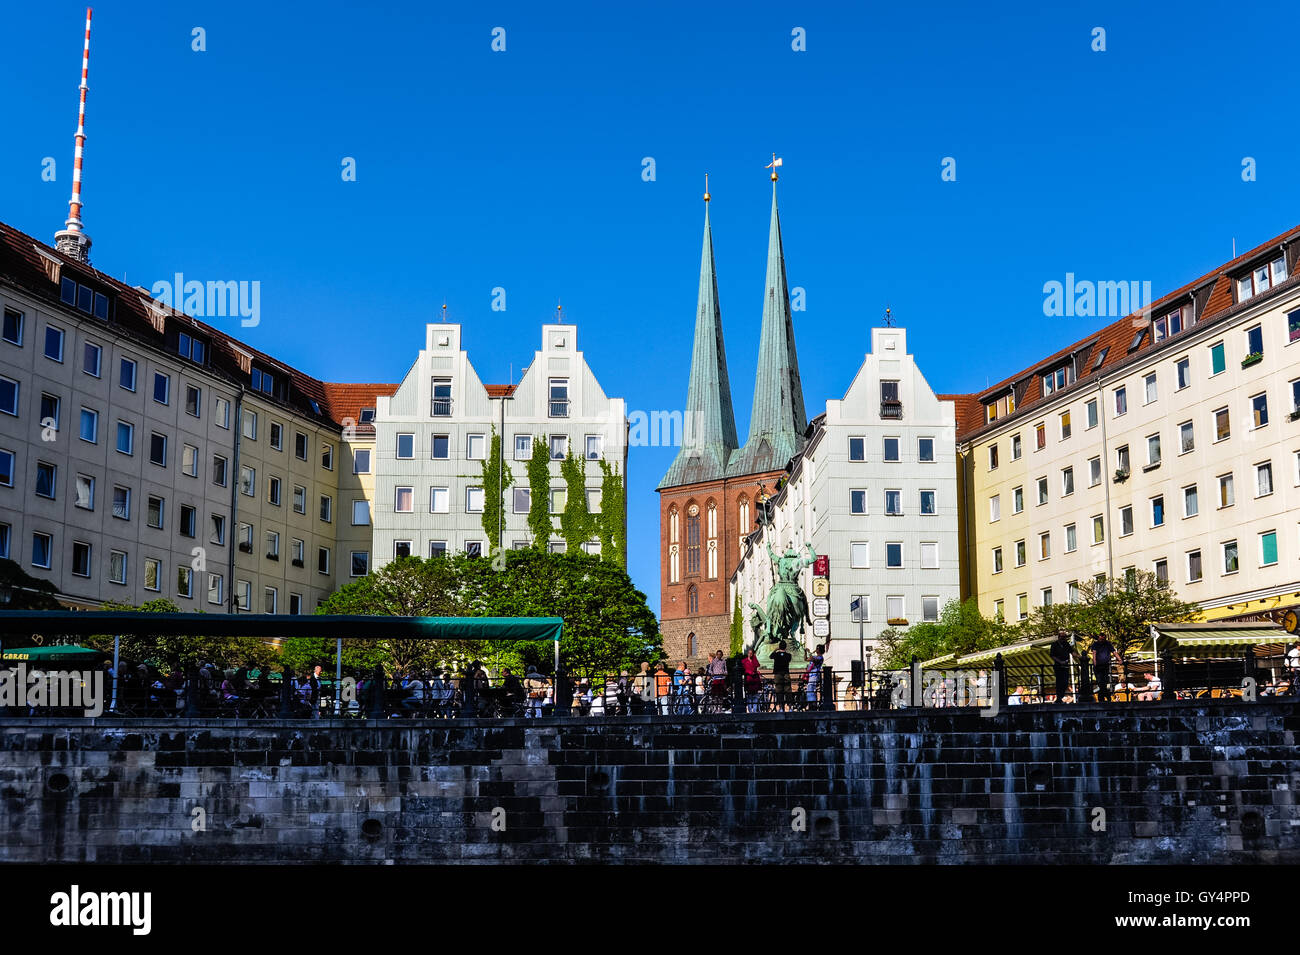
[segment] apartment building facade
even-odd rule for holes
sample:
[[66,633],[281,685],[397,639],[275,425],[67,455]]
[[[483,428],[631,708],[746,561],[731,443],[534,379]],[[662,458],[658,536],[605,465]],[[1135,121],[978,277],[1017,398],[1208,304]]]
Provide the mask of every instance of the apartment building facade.
[[65,603],[93,607],[107,600],[135,604],[166,596],[188,610],[310,610],[335,587],[332,573],[319,573],[311,557],[334,546],[333,526],[297,503],[335,497],[337,481],[329,459],[341,431],[324,410],[319,383],[195,320],[7,226],[0,225],[0,528],[0,554],[56,586]]
[[[960,561],[958,542],[959,504],[956,463],[954,403],[934,394],[908,350],[905,328],[872,328],[871,349],[842,399],[827,401],[825,413],[814,419],[807,446],[792,460],[781,488],[770,498],[769,521],[747,536],[731,584],[732,600],[739,598],[748,621],[752,602],[764,607],[774,578],[768,548],[780,554],[791,548],[803,556],[808,545],[829,561],[829,581],[827,626],[821,635],[809,626],[803,641],[807,650],[823,643],[828,664],[844,674],[860,652],[859,635],[870,648],[884,628],[937,620],[943,606],[960,595]],[[803,569],[799,584],[811,602],[815,596],[812,565]]]
[[1023,620],[1039,605],[1077,599],[1079,584],[1143,569],[1168,580],[1181,598],[1200,604],[1206,617],[1275,620],[1300,606],[1300,286],[1295,277],[1300,231],[1296,228],[1157,301],[1143,314],[1128,316],[976,396],[961,396],[958,447],[963,500],[963,591],[978,596],[981,612]]
[[[559,469],[571,451],[583,465],[587,512],[595,514],[601,509],[602,461],[624,478],[627,472],[628,431],[625,399],[607,396],[578,346],[575,324],[543,324],[541,346],[515,385],[484,385],[462,345],[462,325],[451,323],[428,324],[424,345],[409,373],[390,395],[376,397],[372,554],[352,553],[354,575],[360,575],[365,561],[378,567],[407,554],[428,557],[454,552],[486,556],[498,547],[520,549],[534,544],[527,517],[533,503],[527,469],[537,441],[545,448],[550,475],[548,505],[555,531],[545,544],[551,551],[563,551],[567,544],[558,532],[559,515],[565,510],[568,489]],[[494,432],[502,438],[502,467],[512,477],[499,529],[485,529],[483,465],[489,459]],[[593,539],[582,544],[584,551],[599,554],[600,542]]]

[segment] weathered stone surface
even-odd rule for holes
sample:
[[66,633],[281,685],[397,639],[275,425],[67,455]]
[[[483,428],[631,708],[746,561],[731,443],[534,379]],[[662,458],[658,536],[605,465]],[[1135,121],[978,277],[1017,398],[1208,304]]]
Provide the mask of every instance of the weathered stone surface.
[[960,709],[865,714],[773,715],[672,720],[647,717],[570,721],[164,724],[153,721],[8,722],[0,726],[0,861],[213,862],[731,862],[995,863],[1000,862],[1300,862],[1300,759],[1293,744],[1300,708],[1288,701],[1149,704],[1138,708],[1018,707],[991,719]]

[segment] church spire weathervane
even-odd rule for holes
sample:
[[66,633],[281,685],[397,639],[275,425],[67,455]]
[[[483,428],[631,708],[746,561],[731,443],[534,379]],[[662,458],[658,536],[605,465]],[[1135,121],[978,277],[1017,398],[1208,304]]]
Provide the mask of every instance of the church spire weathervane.
[[773,153],[772,156],[772,162],[764,167],[772,170],[770,178],[774,183],[778,180],[777,167],[781,167],[784,161]]

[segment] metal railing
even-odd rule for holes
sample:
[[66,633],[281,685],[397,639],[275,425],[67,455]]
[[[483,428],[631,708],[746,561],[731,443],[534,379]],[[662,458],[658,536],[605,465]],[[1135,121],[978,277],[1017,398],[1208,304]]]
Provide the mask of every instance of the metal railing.
[[[1117,664],[1100,681],[1094,667],[1074,660],[1059,674],[1054,666],[1005,665],[999,658],[985,668],[914,668],[903,670],[834,671],[829,667],[783,674],[763,671],[747,680],[738,670],[726,676],[664,671],[633,675],[562,676],[558,689],[554,678],[539,673],[472,679],[463,675],[390,679],[357,674],[340,681],[275,673],[249,679],[243,671],[197,670],[187,675],[126,667],[115,684],[110,671],[104,670],[102,717],[177,719],[317,719],[336,720],[650,716],[673,717],[957,707],[997,708],[1045,703],[1098,703],[1134,704],[1179,700],[1246,698],[1250,678],[1256,697],[1300,696],[1300,671],[1278,660],[1259,666],[1250,655],[1232,659],[1131,661],[1123,669]],[[53,698],[40,704],[0,706],[0,717],[66,717],[86,714],[77,706],[53,706]],[[50,666],[45,672],[70,672]]]

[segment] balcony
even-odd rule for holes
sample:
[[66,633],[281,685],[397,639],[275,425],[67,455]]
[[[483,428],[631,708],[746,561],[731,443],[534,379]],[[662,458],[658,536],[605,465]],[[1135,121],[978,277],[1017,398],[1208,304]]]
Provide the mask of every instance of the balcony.
[[434,396],[431,401],[431,416],[436,417],[449,417],[452,415],[453,401],[452,397],[444,397]]
[[903,410],[901,401],[895,400],[881,400],[880,416],[882,419],[901,420],[903,417]]
[[549,408],[548,415],[552,418],[569,418],[570,399],[551,398],[549,401]]

